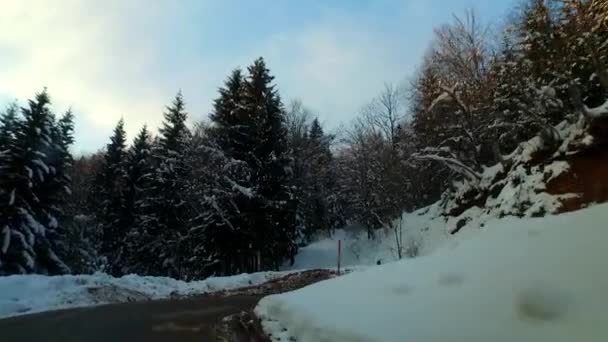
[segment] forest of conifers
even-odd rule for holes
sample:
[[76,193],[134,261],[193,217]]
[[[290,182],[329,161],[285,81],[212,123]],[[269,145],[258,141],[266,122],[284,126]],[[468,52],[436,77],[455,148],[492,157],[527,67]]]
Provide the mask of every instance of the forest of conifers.
[[328,234],[346,224],[364,227],[372,239],[377,229],[389,227],[401,213],[436,202],[455,179],[477,179],[485,166],[494,165],[519,144],[539,134],[546,149],[558,147],[561,136],[553,127],[564,120],[608,116],[608,2],[596,0],[528,0],[513,10],[511,18],[501,27],[489,27],[471,11],[436,29],[435,36],[416,73],[400,85],[387,84],[357,115],[354,121],[339,129],[328,130],[302,101],[282,102],[279,87],[262,57],[243,70],[235,69],[220,88],[208,118],[189,126],[187,100],[179,92],[165,110],[161,128],[142,127],[138,135],[128,142],[123,120],[118,122],[104,150],[88,155],[71,155],[75,113],[56,114],[51,107],[51,91],[43,90],[26,103],[9,105],[0,116],[0,274],[31,273],[57,274],[102,271],[115,275],[132,273],[190,279],[276,269],[293,257],[299,248],[320,232]]

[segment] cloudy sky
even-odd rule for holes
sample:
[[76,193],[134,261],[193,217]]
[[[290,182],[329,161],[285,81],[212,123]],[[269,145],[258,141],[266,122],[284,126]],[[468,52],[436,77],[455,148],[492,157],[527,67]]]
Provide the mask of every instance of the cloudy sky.
[[14,99],[25,100],[46,86],[53,98],[56,111],[61,112],[71,106],[76,115],[76,152],[91,152],[103,147],[117,120],[124,116],[130,139],[144,123],[156,127],[162,118],[162,110],[180,88],[184,92],[192,122],[206,118],[217,89],[231,70],[238,66],[245,67],[259,55],[265,58],[284,99],[301,98],[307,106],[315,110],[326,125],[334,127],[353,118],[361,106],[377,93],[385,82],[400,83],[412,73],[432,38],[433,27],[450,20],[452,15],[474,7],[486,22],[498,24],[512,5],[513,0],[318,0],[256,0],[153,0],[19,0],[0,0],[0,106]]

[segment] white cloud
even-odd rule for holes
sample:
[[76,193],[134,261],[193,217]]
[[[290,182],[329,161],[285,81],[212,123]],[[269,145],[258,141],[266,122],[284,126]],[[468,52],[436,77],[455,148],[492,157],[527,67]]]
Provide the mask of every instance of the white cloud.
[[8,51],[12,57],[5,63],[0,62],[3,73],[0,83],[0,92],[24,100],[47,86],[58,110],[63,110],[72,105],[77,115],[77,137],[80,147],[88,150],[101,147],[112,127],[122,115],[127,117],[130,136],[145,122],[156,124],[160,119],[163,104],[178,87],[167,92],[163,83],[156,82],[152,68],[156,55],[150,41],[145,39],[146,28],[157,20],[168,6],[146,6],[146,1],[118,1],[92,2],[65,0],[53,1],[31,0],[27,1],[5,1],[0,12],[0,23],[4,29],[0,31],[0,49]]

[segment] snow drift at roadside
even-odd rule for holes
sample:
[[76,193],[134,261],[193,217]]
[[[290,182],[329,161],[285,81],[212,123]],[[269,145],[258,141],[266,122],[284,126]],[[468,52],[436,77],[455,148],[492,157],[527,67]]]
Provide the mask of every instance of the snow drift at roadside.
[[582,211],[541,218],[506,218],[487,221],[483,230],[464,230],[429,256],[388,264],[313,285],[291,293],[267,297],[260,302],[256,312],[275,341],[288,341],[291,336],[300,341],[443,341],[603,341],[608,334],[608,318],[605,314],[608,302],[605,290],[608,286],[608,275],[604,270],[608,252],[605,245],[608,240],[608,205],[599,205]]
[[244,274],[228,277],[207,278],[201,281],[186,282],[170,278],[129,275],[117,278],[101,273],[86,275],[45,276],[41,275],[17,275],[0,277],[0,318],[5,317],[52,310],[122,302],[167,298],[173,296],[187,296],[256,285],[284,276],[289,273],[281,272],[262,272],[250,274]]

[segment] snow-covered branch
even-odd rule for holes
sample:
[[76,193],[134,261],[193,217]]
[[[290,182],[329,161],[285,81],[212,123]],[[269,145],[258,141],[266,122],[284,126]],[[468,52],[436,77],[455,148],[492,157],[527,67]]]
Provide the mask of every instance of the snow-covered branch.
[[472,181],[477,182],[481,179],[481,175],[472,168],[466,165],[457,159],[456,158],[448,157],[441,156],[437,154],[415,154],[411,157],[418,160],[424,160],[437,161],[442,163],[454,171],[466,177]]
[[237,191],[248,198],[252,198],[255,197],[253,190],[250,188],[245,187],[239,184],[228,176],[223,177],[230,185],[232,189]]
[[[451,87],[440,85],[441,90],[443,91],[431,104],[427,110],[432,111],[438,104],[451,99],[455,102],[464,115],[469,116],[471,115],[471,111],[469,106],[467,106],[458,93],[456,89],[460,86],[458,82]],[[475,139],[472,133],[468,129],[461,127],[462,131],[473,144]]]
[[463,113],[467,114],[471,113],[469,108],[464,102],[456,90],[459,85],[457,82],[453,87],[451,87],[441,86],[441,89],[453,99],[463,112]]
[[608,100],[606,100],[603,104],[597,107],[591,108],[589,108],[585,105],[583,105],[584,111],[585,112],[587,117],[595,119],[604,118],[608,118]]
[[445,92],[442,92],[438,97],[433,100],[431,104],[427,109],[429,112],[433,110],[438,104],[443,102],[449,99],[449,94]]
[[586,119],[591,121],[597,119],[608,118],[608,99],[601,105],[597,107],[592,108],[588,108],[584,103],[581,95],[580,90],[576,85],[572,84],[569,89],[571,101],[578,110]]

